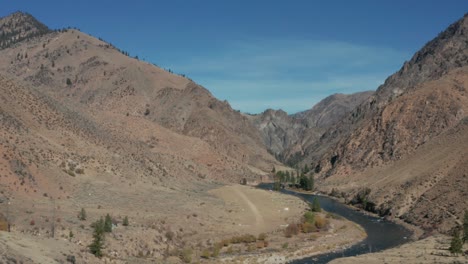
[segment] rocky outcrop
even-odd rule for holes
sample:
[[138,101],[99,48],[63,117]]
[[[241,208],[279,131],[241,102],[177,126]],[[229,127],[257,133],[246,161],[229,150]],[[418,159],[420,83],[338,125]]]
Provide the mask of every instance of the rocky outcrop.
[[315,105],[312,109],[294,114],[290,115],[281,110],[275,110],[269,109],[258,115],[248,116],[250,120],[261,133],[264,143],[272,154],[273,153],[280,160],[290,163],[294,163],[291,159],[297,152],[301,152],[304,147],[318,140],[322,132],[341,119],[359,104],[373,94],[372,90],[351,94],[334,94],[324,99]]
[[0,18],[0,49],[4,49],[22,41],[46,34],[52,31],[49,28],[34,18],[34,17],[27,13],[17,12],[13,14],[6,17]]

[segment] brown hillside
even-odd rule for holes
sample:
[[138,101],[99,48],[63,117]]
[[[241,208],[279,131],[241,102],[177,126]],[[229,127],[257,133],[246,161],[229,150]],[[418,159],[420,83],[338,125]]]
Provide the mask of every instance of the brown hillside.
[[[351,142],[354,134],[362,130],[361,126],[373,118],[375,127],[379,127],[380,133],[386,133],[386,127],[381,127],[380,121],[383,117],[383,112],[387,104],[404,94],[420,87],[422,83],[437,79],[455,69],[468,65],[468,45],[466,32],[468,28],[468,15],[456,22],[434,39],[426,44],[421,50],[416,53],[410,61],[405,63],[399,71],[388,78],[377,90],[375,94],[359,105],[336,125],[327,130],[321,137],[320,141],[304,146],[303,164],[312,162],[314,166],[318,165],[317,172],[333,174],[331,163],[338,165],[342,162],[345,152],[342,148]],[[370,150],[364,149],[354,159],[370,160],[370,164],[363,162],[357,165],[362,167],[376,163],[384,162],[398,158],[392,154],[396,147],[399,151],[411,151],[419,142],[399,142],[387,137],[385,149],[381,144],[374,144]],[[447,108],[441,107],[435,107],[441,114]],[[417,130],[414,130],[416,137],[426,137],[423,133],[416,134]],[[438,133],[450,127],[445,126]],[[400,146],[390,146],[395,143]],[[372,136],[367,140],[373,140]]]
[[[241,163],[262,169],[269,169],[276,161],[265,151],[258,132],[241,114],[233,110],[228,104],[218,101],[205,89],[185,78],[165,71],[153,65],[126,56],[108,44],[75,30],[70,30],[63,32],[54,32],[27,42],[20,43],[14,47],[1,51],[0,56],[5,58],[0,65],[0,71],[7,72],[16,79],[22,80],[27,85],[33,85],[42,92],[80,113],[86,113],[87,117],[95,121],[106,119],[110,116],[131,123],[142,118],[156,123],[177,133],[201,139],[211,145],[220,154]],[[17,59],[17,54],[27,54],[28,58],[21,57]]]
[[[306,206],[297,199],[243,186],[222,193],[231,195],[225,201],[207,192],[219,187],[221,181],[236,181],[242,177],[254,176],[252,168],[220,153],[206,142],[198,138],[176,133],[142,116],[129,119],[125,116],[110,113],[92,117],[86,113],[75,111],[38,90],[27,85],[20,85],[14,79],[0,75],[0,198],[4,201],[7,197],[12,204],[0,203],[0,211],[8,211],[12,226],[11,234],[2,235],[0,245],[2,262],[11,259],[44,263],[65,262],[66,255],[74,255],[79,263],[100,263],[104,262],[90,254],[88,248],[92,238],[91,223],[108,213],[114,217],[119,225],[112,235],[106,236],[106,255],[117,257],[117,263],[123,263],[142,254],[151,262],[159,262],[163,260],[168,247],[172,250],[187,246],[199,252],[221,238],[247,233],[270,232],[285,224],[287,219],[297,217]],[[245,204],[239,202],[239,195],[249,197],[247,203],[260,207],[254,211],[271,221],[250,227],[252,216],[251,210],[244,210]],[[76,218],[81,207],[86,209],[88,219],[82,222]],[[130,226],[126,228],[120,225],[125,215],[130,218]],[[287,214],[276,214],[285,207],[291,208]],[[55,238],[51,238],[51,227],[55,225]],[[167,234],[174,234],[170,241]],[[75,235],[69,238],[70,230]]]
[[436,230],[448,233],[456,224],[461,224],[464,210],[468,209],[467,196],[468,178],[467,174],[468,168],[468,119],[464,118],[455,127],[436,137],[419,148],[413,153],[405,155],[398,161],[359,172],[345,172],[328,177],[322,184],[323,190],[330,191],[334,188],[349,193],[348,200],[359,191],[366,187],[371,189],[369,201],[376,203],[380,212],[393,217],[400,217],[411,223],[418,225],[429,231]]

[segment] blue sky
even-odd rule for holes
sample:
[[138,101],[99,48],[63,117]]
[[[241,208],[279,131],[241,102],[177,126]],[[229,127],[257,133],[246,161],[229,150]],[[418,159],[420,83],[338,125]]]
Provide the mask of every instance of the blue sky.
[[51,28],[76,27],[85,32],[104,39],[140,58],[188,76],[211,91],[217,98],[229,101],[233,108],[244,112],[257,113],[269,108],[280,109],[292,113],[310,108],[321,99],[333,93],[349,93],[365,90],[374,90],[391,74],[399,69],[405,60],[409,60],[412,54],[452,23],[468,12],[468,1],[449,0],[443,1],[384,1],[298,1],[191,0],[139,1],[82,0],[40,1],[13,0],[0,2],[0,17],[18,10],[29,12]]

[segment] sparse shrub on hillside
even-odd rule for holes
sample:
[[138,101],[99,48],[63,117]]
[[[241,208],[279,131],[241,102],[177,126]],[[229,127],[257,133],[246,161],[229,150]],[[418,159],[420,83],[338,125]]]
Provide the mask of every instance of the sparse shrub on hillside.
[[214,258],[218,257],[221,249],[221,245],[218,244],[214,246],[211,256]]
[[456,229],[453,234],[449,250],[452,254],[455,254],[462,253],[463,242],[461,238],[460,237],[460,233],[458,229]]
[[327,227],[328,227],[329,223],[330,223],[328,219],[324,218],[319,215],[317,216],[316,217],[315,222],[315,226],[319,229],[323,229]]
[[466,243],[468,242],[468,211],[467,209],[464,213],[463,230],[463,242]]
[[260,233],[262,234],[259,234],[258,239],[260,241],[265,241],[267,237],[268,236],[264,233]]
[[302,229],[302,232],[307,233],[316,232],[317,230],[317,226],[316,228],[315,223],[305,222],[301,225]]
[[229,246],[231,242],[231,240],[229,239],[225,239],[221,241],[220,244],[225,247]]
[[183,249],[180,253],[180,259],[185,263],[191,263],[192,261],[192,257],[193,251],[191,249],[187,248]]
[[125,216],[123,220],[123,224],[122,222],[123,226],[129,226],[129,221],[127,216]]
[[78,168],[74,171],[78,174],[84,174],[84,169],[82,168]]
[[315,220],[315,214],[313,212],[309,211],[308,211],[304,213],[304,218],[305,222],[313,224]]
[[87,215],[85,210],[86,209],[82,208],[78,215],[78,219],[82,221],[85,221],[87,219]]
[[246,250],[247,252],[251,252],[255,250],[256,246],[255,244],[248,244]]
[[67,78],[66,81],[67,86],[71,86],[72,84],[72,82],[70,78]]
[[299,232],[299,228],[297,224],[293,223],[291,224],[289,224],[286,228],[284,232],[286,237],[289,238],[293,236],[293,235],[297,235]]
[[209,250],[208,249],[204,249],[201,254],[200,256],[202,257],[200,258],[209,259],[211,255]]
[[257,240],[256,237],[250,234],[247,234],[245,235],[233,237],[230,240],[230,241],[232,244],[247,243],[251,243],[256,241]]
[[74,170],[73,172],[70,168],[68,171],[67,169],[67,174],[68,174],[73,177],[75,177],[76,176],[74,172]]
[[68,262],[74,264],[76,263],[76,257],[73,255],[68,255],[66,259],[67,261]]
[[228,254],[232,254],[234,251],[233,247],[231,246],[227,248],[226,253]]
[[108,233],[112,232],[112,220],[109,214],[107,214],[104,221],[104,232],[108,232]]
[[169,230],[165,233],[165,237],[170,241],[172,241],[174,239],[175,235],[175,233],[173,231]]

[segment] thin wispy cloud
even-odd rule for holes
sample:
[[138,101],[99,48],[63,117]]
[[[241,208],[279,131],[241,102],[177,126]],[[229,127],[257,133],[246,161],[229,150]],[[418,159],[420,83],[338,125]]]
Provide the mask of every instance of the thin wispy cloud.
[[408,53],[385,47],[374,47],[349,43],[332,41],[296,40],[254,40],[242,42],[227,43],[223,48],[195,56],[185,55],[183,61],[174,60],[166,66],[178,72],[186,74],[193,79],[207,88],[219,99],[228,100],[234,108],[245,112],[258,113],[263,111],[267,108],[282,109],[290,113],[306,110],[325,97],[334,93],[351,93],[359,91],[376,89],[383,82],[387,76],[396,71],[409,56]]

